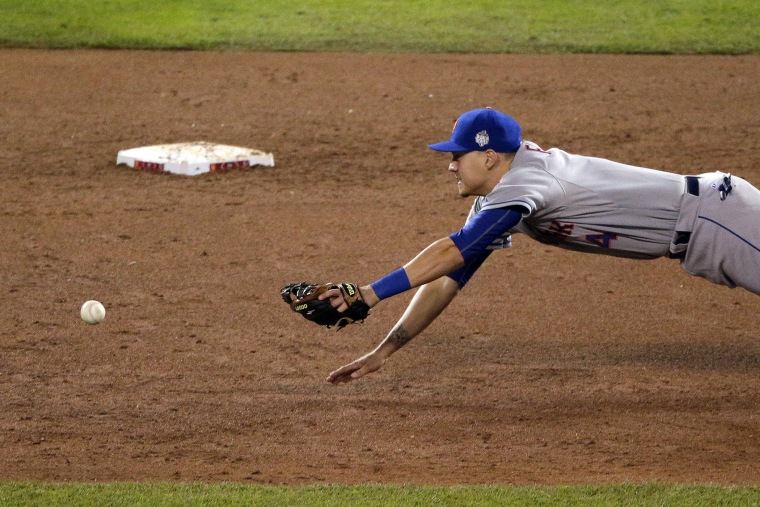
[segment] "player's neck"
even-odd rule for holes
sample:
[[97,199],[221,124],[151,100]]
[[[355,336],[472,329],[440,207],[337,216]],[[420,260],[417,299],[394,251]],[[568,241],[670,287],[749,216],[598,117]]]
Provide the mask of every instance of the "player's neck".
[[497,186],[504,176],[508,173],[511,168],[511,164],[514,159],[514,154],[506,154],[493,169],[489,188],[488,193]]

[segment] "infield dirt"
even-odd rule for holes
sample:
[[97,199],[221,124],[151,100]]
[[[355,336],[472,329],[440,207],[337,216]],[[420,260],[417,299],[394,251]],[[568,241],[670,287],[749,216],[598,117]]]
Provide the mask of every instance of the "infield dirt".
[[[397,320],[412,294],[381,303],[367,322],[335,333],[313,326],[289,311],[278,296],[281,285],[299,280],[370,282],[404,263],[426,245],[462,226],[470,201],[458,198],[446,156],[427,150],[426,144],[448,138],[453,120],[464,110],[489,105],[519,118],[526,138],[541,145],[686,174],[722,169],[760,185],[759,56],[510,56],[2,50],[0,54],[0,199],[0,276],[4,316],[0,320],[0,479],[63,481],[161,480],[296,483],[414,482],[436,484],[509,483],[567,484],[630,481],[760,484],[760,297],[688,276],[674,260],[634,261],[565,252],[516,235],[514,249],[494,254],[432,328],[390,359],[383,370],[356,383],[336,387],[323,383],[328,373],[371,349]],[[116,153],[124,148],[185,141],[207,141],[273,151],[277,166],[192,177],[146,172],[115,166]],[[79,307],[88,298],[103,301],[109,314],[102,324],[90,327],[79,319]]]

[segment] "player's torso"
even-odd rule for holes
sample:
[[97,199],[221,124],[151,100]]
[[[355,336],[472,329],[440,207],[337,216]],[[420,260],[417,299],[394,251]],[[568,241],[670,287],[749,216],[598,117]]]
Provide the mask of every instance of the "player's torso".
[[573,155],[555,149],[544,151],[534,144],[526,142],[517,155],[512,167],[492,193],[482,200],[482,206],[516,203],[531,208],[531,213],[512,231],[523,233],[537,240],[569,249],[637,258],[652,258],[667,255],[684,189],[684,181],[682,176],[655,170],[626,165],[603,159]]

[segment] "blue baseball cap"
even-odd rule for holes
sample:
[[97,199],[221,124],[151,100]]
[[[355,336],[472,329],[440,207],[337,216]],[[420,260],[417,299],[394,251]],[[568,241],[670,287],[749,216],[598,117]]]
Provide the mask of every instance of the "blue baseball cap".
[[521,134],[521,128],[518,122],[511,117],[505,114],[490,108],[485,108],[465,112],[458,118],[454,126],[450,140],[428,145],[431,149],[444,152],[463,152],[493,150],[500,153],[512,153],[517,151],[522,143]]

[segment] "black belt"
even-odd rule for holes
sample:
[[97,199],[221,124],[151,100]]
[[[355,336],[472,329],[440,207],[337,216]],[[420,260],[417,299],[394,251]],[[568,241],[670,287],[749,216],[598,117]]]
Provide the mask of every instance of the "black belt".
[[694,196],[700,196],[699,185],[699,177],[693,176],[685,176],[686,188],[686,192]]

